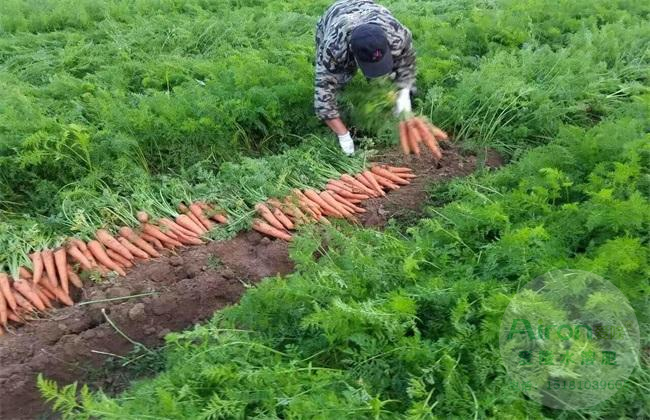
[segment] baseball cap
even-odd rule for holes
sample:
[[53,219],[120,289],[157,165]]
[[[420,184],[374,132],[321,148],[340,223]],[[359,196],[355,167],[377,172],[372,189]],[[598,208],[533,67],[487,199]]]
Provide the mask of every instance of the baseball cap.
[[390,73],[393,69],[393,61],[388,40],[384,31],[378,24],[362,24],[355,28],[351,34],[351,49],[357,63],[364,75],[369,78],[376,78]]

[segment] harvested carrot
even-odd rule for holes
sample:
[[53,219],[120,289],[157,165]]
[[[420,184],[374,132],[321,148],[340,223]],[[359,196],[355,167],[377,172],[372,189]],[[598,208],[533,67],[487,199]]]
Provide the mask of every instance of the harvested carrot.
[[19,278],[30,280],[32,279],[32,273],[26,268],[22,266],[20,266],[19,269]]
[[278,221],[280,221],[283,226],[288,230],[293,230],[296,228],[295,227],[291,221],[280,209],[276,208],[272,211],[272,213]]
[[65,248],[58,248],[54,253],[55,265],[62,289],[67,294],[69,294],[69,279],[67,273],[67,256]]
[[255,205],[255,209],[262,218],[268,223],[275,228],[281,230],[285,228],[281,221],[276,218],[271,211],[266,205],[260,203]]
[[123,257],[128,260],[133,260],[134,258],[133,254],[125,247],[121,244],[107,231],[103,229],[98,229],[95,234],[95,238],[103,245],[107,248],[111,249],[119,254]]
[[126,276],[125,271],[114,262],[107,254],[104,248],[101,243],[95,240],[91,240],[87,245],[89,250],[93,255],[97,261],[105,266],[109,269],[116,272],[122,276]]
[[448,141],[449,139],[448,134],[443,131],[434,125],[429,122],[425,119],[420,118],[420,120],[425,126],[433,135],[438,141]]
[[331,196],[329,192],[323,190],[319,196],[323,201],[335,209],[342,215],[346,217],[354,216],[353,214],[347,210],[336,200]]
[[328,181],[328,186],[332,185],[348,191],[351,193],[362,194],[364,192],[358,189],[357,189],[342,181],[334,179]]
[[193,223],[199,227],[203,233],[206,233],[208,230],[194,214],[188,211],[189,212],[183,213],[186,215],[191,219]]
[[140,237],[143,240],[155,248],[156,251],[161,251],[165,249],[165,247],[161,241],[154,237],[144,233],[142,233]]
[[362,174],[357,174],[356,176],[355,174],[355,179],[362,184],[367,188],[373,192],[372,197],[379,197],[380,193],[379,192],[375,190],[374,185]]
[[44,265],[42,256],[40,252],[35,252],[29,255],[31,262],[32,260],[33,276],[33,281],[36,285],[39,283],[43,273]]
[[36,289],[45,296],[51,301],[56,300],[56,296],[48,289],[42,284],[40,282],[38,285],[34,285],[35,290]]
[[386,165],[379,165],[390,171],[394,173],[411,173],[414,171],[410,168],[406,167],[397,167]]
[[35,291],[31,287],[27,281],[18,279],[14,281],[13,286],[16,291],[30,302],[34,306],[41,311],[45,311],[46,306]]
[[205,211],[208,217],[222,224],[228,224],[228,219],[225,213],[217,211],[212,207],[206,203],[202,202],[195,203],[203,210]]
[[200,224],[198,225],[188,216],[184,214],[181,214],[176,217],[176,223],[188,230],[192,232],[197,236],[201,236],[205,233],[204,228]]
[[86,257],[81,250],[74,245],[69,245],[67,251],[71,258],[80,264],[83,269],[90,270],[92,269],[92,265],[90,261]]
[[198,203],[194,203],[189,206],[190,212],[198,219],[205,228],[208,231],[214,228],[214,223],[205,215],[204,211]]
[[419,144],[422,140],[418,130],[414,128],[413,122],[410,120],[406,122],[409,141],[410,141],[410,147],[414,154],[419,157],[421,153],[420,150]]
[[351,176],[346,174],[342,174],[341,179],[342,181],[347,183],[356,188],[361,190],[365,194],[370,195],[368,196],[373,196],[375,195],[375,191],[367,187]]
[[400,122],[399,125],[399,135],[400,143],[402,150],[405,155],[409,155],[411,151],[409,141],[407,127],[406,122]]
[[381,185],[392,190],[395,190],[400,188],[398,185],[387,179],[381,176],[377,175],[376,174],[375,178],[379,183]]
[[[53,294],[57,300],[64,304],[68,306],[72,306],[75,304],[68,295],[63,292],[63,290],[51,282],[48,277],[44,277],[41,284]],[[95,243],[100,246],[99,242],[95,241],[90,241]],[[92,251],[90,248],[90,242],[89,245],[89,249]]]
[[76,246],[79,250],[83,252],[83,251],[87,250],[87,246],[85,242],[77,238],[70,238],[68,241],[69,245],[74,246]]
[[71,283],[76,287],[80,289],[84,286],[80,278],[70,265],[68,265],[67,268],[69,278]]
[[410,183],[410,182],[389,171],[378,166],[371,167],[373,173],[389,180],[397,184],[402,185],[406,185]]
[[292,236],[284,230],[278,229],[259,219],[254,219],[252,226],[253,229],[259,232],[269,236],[287,241],[292,241]]
[[14,289],[12,292],[17,303],[18,308],[22,308],[28,312],[34,312],[36,309],[32,303],[28,300],[20,293],[18,292]]
[[20,315],[13,311],[9,310],[8,313],[8,319],[12,321],[20,324],[24,324],[25,322],[23,318]]
[[147,212],[143,211],[139,211],[138,213],[137,211],[136,217],[139,222],[143,224],[145,224],[149,222],[149,216]]
[[316,191],[309,189],[304,190],[304,195],[309,199],[313,201],[319,205],[322,209],[331,214],[340,217],[344,215],[337,208],[332,206],[329,202],[325,201]]
[[357,194],[349,192],[349,191],[339,187],[335,185],[332,185],[328,184],[327,188],[330,192],[331,191],[335,192],[344,197],[350,200],[354,200],[359,202],[366,199],[371,198],[367,195],[363,194]]
[[442,159],[442,153],[437,143],[436,139],[423,120],[416,118],[413,121],[414,126],[419,132],[425,144],[430,150],[436,159]]
[[[161,218],[158,222],[160,225],[169,230],[169,233],[173,233],[174,238],[178,240],[180,235],[189,236],[199,237],[201,235],[198,235],[194,232],[185,228],[172,220],[168,218]],[[165,232],[168,236],[172,236],[166,232]]]
[[366,209],[357,206],[349,200],[342,196],[337,193],[332,192],[331,194],[333,198],[340,202],[341,203],[346,205],[352,212],[361,213],[365,213]]
[[13,296],[11,289],[8,275],[5,273],[0,273],[0,291],[4,296],[6,300],[8,305],[12,310],[16,310],[17,304]]
[[[127,240],[150,256],[153,257],[159,257],[160,253],[157,252],[155,248],[150,245],[147,241],[142,238],[138,237],[132,229],[128,227],[123,227],[119,229],[119,233],[121,237]],[[162,249],[162,243],[161,246]]]
[[382,188],[376,180],[373,173],[371,171],[367,170],[363,172],[363,174],[370,182],[377,191],[383,196],[387,195],[386,194],[383,190]]
[[45,305],[47,309],[52,309],[53,307],[52,301],[47,297],[37,285],[34,285],[32,288],[33,290],[38,296],[44,304]]
[[106,254],[116,263],[120,266],[126,269],[127,268],[131,268],[133,265],[131,261],[123,257],[123,256],[109,248],[106,249]]
[[132,243],[123,237],[121,237],[121,236],[117,238],[118,242],[121,244],[131,252],[134,256],[135,257],[142,259],[149,259],[149,254]]
[[93,268],[96,267],[97,263],[91,252],[86,248],[87,249],[83,250],[80,249],[86,258],[91,264],[92,269]]
[[54,284],[58,284],[58,279],[55,266],[53,251],[48,249],[41,252],[46,273],[50,279]]
[[7,302],[5,298],[3,293],[0,293],[0,324],[6,327],[7,326],[8,318],[8,309]]
[[182,244],[176,240],[168,236],[164,233],[157,227],[153,225],[147,223],[142,226],[143,233],[149,235],[163,243],[174,246],[182,246]]

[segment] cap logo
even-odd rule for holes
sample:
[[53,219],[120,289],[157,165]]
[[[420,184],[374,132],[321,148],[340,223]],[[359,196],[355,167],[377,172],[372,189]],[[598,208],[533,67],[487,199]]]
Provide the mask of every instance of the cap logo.
[[378,61],[382,58],[383,54],[382,54],[381,50],[378,49],[373,52],[372,57],[373,61]]

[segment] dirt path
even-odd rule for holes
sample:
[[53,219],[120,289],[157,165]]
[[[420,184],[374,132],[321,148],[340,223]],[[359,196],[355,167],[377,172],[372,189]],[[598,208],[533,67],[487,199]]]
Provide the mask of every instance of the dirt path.
[[[34,384],[38,373],[63,384],[78,381],[110,386],[110,377],[97,377],[100,368],[111,355],[124,356],[133,350],[133,345],[118,333],[107,321],[106,316],[128,337],[149,347],[160,346],[166,333],[182,330],[207,319],[218,309],[238,301],[248,285],[254,284],[265,277],[290,273],[293,267],[288,257],[288,245],[281,241],[272,241],[254,232],[246,232],[231,240],[183,249],[177,253],[144,263],[133,269],[127,277],[85,288],[80,301],[89,301],[126,297],[139,294],[151,294],[140,298],[130,298],[55,310],[49,318],[33,322],[0,339],[0,419],[27,419],[46,415],[49,411]],[[368,226],[382,226],[393,216],[420,209],[426,198],[427,188],[434,182],[471,173],[476,167],[476,157],[464,156],[456,149],[450,149],[438,166],[427,160],[405,162],[398,153],[390,153],[376,158],[381,162],[411,166],[419,177],[410,185],[389,194],[386,198],[370,200],[363,205],[369,210],[361,220]]]

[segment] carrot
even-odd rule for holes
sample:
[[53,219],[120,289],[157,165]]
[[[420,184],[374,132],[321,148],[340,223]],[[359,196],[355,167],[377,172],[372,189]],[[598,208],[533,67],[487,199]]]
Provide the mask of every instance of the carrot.
[[365,213],[366,209],[357,206],[353,203],[348,200],[337,193],[331,193],[332,197],[341,203],[346,205],[352,212],[361,213]]
[[163,243],[168,244],[174,246],[182,246],[182,244],[176,240],[171,238],[164,233],[157,227],[153,225],[147,223],[142,226],[143,233],[147,234]]
[[398,185],[387,179],[377,175],[375,175],[375,177],[379,184],[383,186],[392,190],[395,190],[400,188]]
[[123,237],[121,237],[121,236],[117,238],[118,242],[124,246],[126,248],[136,257],[143,259],[147,259],[149,258],[149,254],[132,243]]
[[253,229],[259,232],[269,236],[287,241],[292,241],[292,236],[285,231],[280,229],[278,229],[259,219],[254,219],[252,226]]
[[42,289],[38,288],[35,284],[32,288],[33,290],[38,296],[44,304],[47,309],[49,309],[53,308],[53,305],[50,299],[43,293]]
[[372,197],[379,197],[380,193],[379,192],[375,190],[373,185],[365,176],[361,174],[357,174],[356,176],[355,174],[355,179],[373,192]]
[[24,324],[25,322],[23,318],[20,315],[13,311],[9,310],[8,313],[8,319],[12,321],[20,324]]
[[[74,303],[67,294],[64,293],[62,289],[58,287],[54,284],[52,282],[49,278],[45,277],[41,283],[41,284],[54,295],[57,300],[64,304],[68,306],[73,306]],[[95,241],[90,241],[95,243],[100,246],[102,245]],[[89,244],[89,250],[90,248],[90,242]]]
[[154,237],[144,233],[142,233],[140,237],[143,240],[152,246],[158,251],[161,251],[165,249],[162,242]]
[[158,222],[160,225],[168,229],[170,234],[166,232],[164,233],[171,237],[172,237],[171,233],[175,239],[179,240],[179,235],[199,237],[201,235],[198,235],[194,232],[185,228],[172,220],[168,218],[161,218]]
[[316,191],[307,188],[304,192],[305,196],[316,203],[327,212],[331,213],[342,218],[343,214],[337,208],[332,206],[329,202],[324,200]]
[[7,302],[5,298],[3,293],[0,293],[0,324],[6,327],[7,326],[8,318],[8,309]]
[[50,279],[54,284],[58,284],[58,280],[56,272],[53,251],[51,250],[44,250],[40,253],[42,254],[45,270],[46,273]]
[[87,246],[85,242],[79,239],[75,238],[70,238],[69,241],[68,241],[71,246],[76,246],[79,250],[83,252],[87,250]]
[[351,176],[346,174],[342,174],[340,179],[344,182],[345,182],[362,191],[366,194],[370,196],[374,196],[375,195],[375,191],[367,187]]
[[414,171],[410,168],[406,167],[397,167],[386,165],[379,165],[385,167],[385,169],[386,169],[394,173],[411,173]]
[[371,198],[367,195],[363,194],[357,194],[349,192],[349,191],[339,187],[335,185],[332,185],[328,184],[327,189],[330,191],[336,192],[338,194],[350,200],[354,200],[359,202],[366,199]]
[[61,286],[63,290],[66,294],[69,294],[69,279],[67,273],[67,256],[65,248],[58,248],[54,253],[55,266],[60,280]]
[[14,281],[13,286],[16,291],[25,298],[39,310],[45,312],[46,306],[34,290],[33,290],[28,282],[19,279]]
[[407,126],[405,122],[400,122],[399,125],[399,135],[400,143],[402,150],[405,155],[409,155],[411,150],[410,149],[407,127]]
[[109,248],[106,249],[106,254],[116,263],[125,269],[133,267],[133,266],[132,262],[122,256],[118,253]]
[[97,266],[97,263],[91,252],[86,248],[87,249],[83,250],[80,249],[86,258],[91,263],[91,267],[93,267]]
[[92,269],[92,264],[78,247],[74,245],[69,245],[67,251],[70,256],[74,260],[80,264],[83,269],[90,270]]
[[43,284],[39,283],[38,285],[34,285],[35,290],[36,289],[50,300],[54,300],[57,298],[56,297],[50,290],[46,288]]
[[363,175],[368,179],[375,189],[379,191],[382,196],[385,196],[386,194],[383,190],[382,188],[376,180],[373,173],[371,171],[367,170],[363,172]]
[[95,240],[91,240],[87,245],[89,250],[93,255],[97,261],[105,266],[109,269],[116,272],[122,276],[126,276],[125,271],[114,262],[107,254],[104,248],[101,243]]
[[95,238],[103,245],[107,248],[112,250],[119,254],[123,257],[128,260],[133,260],[134,258],[133,254],[125,247],[121,244],[107,231],[103,229],[98,229],[95,234]]
[[326,191],[322,191],[319,196],[323,201],[335,209],[341,214],[346,217],[354,216],[353,214],[347,210]]
[[437,143],[436,139],[423,120],[415,118],[413,123],[415,128],[418,130],[425,144],[430,150],[436,159],[442,159],[442,153]]
[[421,154],[419,144],[421,140],[421,137],[418,131],[414,128],[413,124],[414,123],[410,120],[406,122],[407,127],[408,137],[410,141],[410,147],[413,151],[418,158]]
[[208,231],[214,228],[214,224],[205,214],[202,208],[196,203],[192,203],[189,207],[190,212],[196,216],[196,217],[201,223],[205,228]]
[[277,229],[282,230],[285,228],[281,221],[276,218],[271,211],[266,205],[260,203],[255,205],[255,209],[262,218],[272,226]]
[[186,215],[191,219],[193,223],[199,227],[203,233],[206,233],[208,230],[202,223],[198,218],[197,216],[192,213],[188,211],[189,212],[183,213]]
[[[149,244],[143,239],[137,236],[131,228],[127,227],[123,227],[119,229],[119,233],[121,237],[131,242],[135,246],[141,250],[145,253],[152,257],[159,257],[160,255],[156,250],[156,249]],[[132,249],[132,253],[136,254]]]
[[334,179],[330,179],[332,180],[329,180],[327,185],[333,185],[348,191],[351,193],[361,194],[363,193],[360,189],[354,188],[348,184],[342,181]]
[[76,287],[80,289],[83,288],[83,284],[80,278],[70,265],[67,265],[67,269],[69,278],[70,278],[70,282]]
[[410,183],[409,181],[402,178],[397,175],[378,166],[376,166],[371,169],[373,173],[389,180],[397,184],[402,185],[406,185]]
[[140,211],[136,213],[136,217],[139,222],[143,224],[145,224],[149,222],[149,216],[147,212],[143,211]]
[[283,211],[277,208],[275,208],[272,212],[272,213],[278,221],[280,221],[283,226],[288,230],[294,230],[295,228],[294,224],[291,221],[283,212]]
[[12,310],[16,311],[17,304],[13,296],[10,285],[8,275],[5,273],[0,273],[0,291],[4,296],[6,300],[8,305]]
[[29,300],[28,300],[20,293],[15,290],[12,290],[12,292],[19,308],[22,308],[29,312],[34,312],[36,309]]
[[426,128],[430,131],[437,140],[442,141],[448,141],[449,139],[448,134],[443,131],[437,127],[426,120],[427,119],[420,118],[419,120],[423,123]]
[[184,214],[180,214],[175,219],[178,224],[188,230],[192,232],[197,236],[201,236],[205,233],[204,229],[202,225],[198,225],[188,216]]
[[22,266],[20,266],[19,269],[19,278],[30,280],[32,279],[32,273],[26,268]]
[[43,273],[44,265],[42,256],[40,252],[35,252],[29,255],[32,262],[33,274],[33,281],[36,285],[39,283]]

